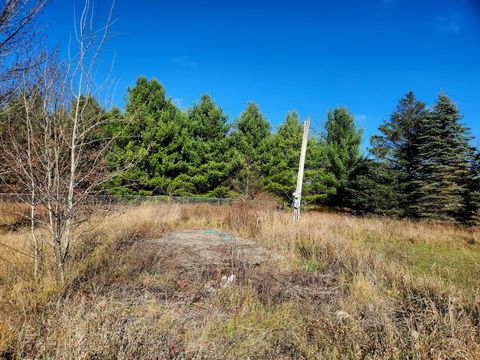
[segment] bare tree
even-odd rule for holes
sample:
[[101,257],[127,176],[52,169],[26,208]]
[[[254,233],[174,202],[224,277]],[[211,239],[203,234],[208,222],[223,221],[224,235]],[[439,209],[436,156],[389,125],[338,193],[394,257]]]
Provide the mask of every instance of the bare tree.
[[[41,272],[43,243],[52,247],[59,279],[62,283],[65,278],[65,268],[69,255],[72,242],[75,238],[74,228],[86,218],[85,206],[91,194],[95,192],[103,182],[119,173],[105,175],[105,156],[115,138],[103,136],[102,130],[109,121],[116,121],[97,109],[95,97],[102,95],[106,82],[98,83],[94,77],[98,71],[97,61],[103,45],[109,34],[113,5],[110,10],[103,26],[96,28],[92,1],[86,0],[75,26],[75,40],[70,46],[71,56],[67,62],[62,63],[51,57],[36,67],[34,73],[24,77],[22,93],[5,110],[8,125],[1,142],[7,168],[28,195],[20,197],[20,200],[29,204],[31,233],[35,263],[35,277]],[[39,239],[37,230],[40,225],[48,230],[48,236]],[[36,216],[39,205],[46,209],[47,219]]]
[[12,95],[18,87],[17,81],[24,77],[25,73],[33,68],[44,59],[44,54],[32,50],[38,42],[36,39],[40,34],[36,21],[38,15],[46,5],[46,0],[3,0],[3,4],[0,8],[0,103],[2,103]]

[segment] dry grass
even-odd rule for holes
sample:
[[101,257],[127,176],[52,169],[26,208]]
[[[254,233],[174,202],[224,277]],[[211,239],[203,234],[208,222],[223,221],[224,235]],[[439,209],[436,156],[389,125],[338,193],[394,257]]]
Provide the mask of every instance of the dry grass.
[[[41,284],[34,284],[29,273],[30,258],[3,247],[0,265],[0,354],[8,358],[216,358],[221,359],[254,358],[378,358],[442,358],[475,359],[480,357],[480,296],[478,289],[480,282],[480,230],[384,219],[364,219],[334,214],[304,213],[299,227],[292,226],[290,213],[264,210],[247,206],[219,207],[203,205],[163,205],[129,208],[107,216],[103,212],[78,229],[81,241],[77,242],[71,257],[68,282],[60,288],[48,272]],[[281,255],[281,260],[254,266],[230,256],[227,247],[215,263],[208,263],[194,254],[188,254],[162,242],[153,242],[171,229],[221,228],[253,240],[272,253]],[[24,252],[30,251],[26,229],[1,233],[0,242]],[[237,275],[234,285],[224,288],[220,286],[222,275]]]

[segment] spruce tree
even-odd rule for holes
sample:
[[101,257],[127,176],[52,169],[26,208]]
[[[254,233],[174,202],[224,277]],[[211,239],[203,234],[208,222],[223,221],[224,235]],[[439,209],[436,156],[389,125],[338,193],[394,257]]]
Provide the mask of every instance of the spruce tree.
[[472,168],[472,185],[470,189],[470,213],[468,214],[470,223],[476,225],[480,225],[480,150],[477,150],[474,160]]
[[430,115],[424,121],[419,132],[418,151],[417,155],[419,162],[416,167],[416,172],[418,176],[415,194],[417,201],[417,211],[420,217],[424,219],[446,221],[459,221],[463,222],[467,220],[466,198],[468,197],[468,185],[471,180],[471,166],[473,159],[473,150],[470,144],[469,130],[461,122],[461,116],[455,104],[445,95],[441,94]]
[[416,190],[418,185],[415,172],[419,161],[418,148],[418,136],[419,130],[428,114],[424,103],[416,99],[414,92],[409,92],[400,100],[395,112],[393,112],[389,120],[384,122],[379,129],[382,134],[377,136],[372,136],[372,146],[371,151],[373,155],[391,169],[391,176],[397,179],[395,184],[392,183],[392,191],[396,192],[395,198],[399,201],[395,206],[395,212],[402,216],[413,217],[418,217],[416,202]]
[[328,112],[328,119],[325,126],[326,134],[327,155],[329,162],[328,171],[334,175],[336,179],[336,192],[330,199],[330,204],[337,206],[345,206],[345,187],[352,171],[355,167],[360,157],[360,148],[363,130],[356,129],[353,115],[350,113],[346,107],[338,107]]

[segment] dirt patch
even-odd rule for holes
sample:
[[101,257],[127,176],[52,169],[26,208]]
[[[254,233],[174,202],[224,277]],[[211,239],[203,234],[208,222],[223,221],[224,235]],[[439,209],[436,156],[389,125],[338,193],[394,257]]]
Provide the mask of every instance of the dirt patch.
[[161,239],[151,241],[156,242],[171,251],[175,249],[179,255],[185,255],[178,258],[181,265],[197,265],[201,263],[223,266],[227,261],[233,264],[240,262],[245,266],[252,267],[268,262],[281,260],[280,256],[267,251],[261,247],[255,242],[240,238],[228,233],[213,229],[206,229],[202,230],[185,230],[166,233]]
[[327,302],[333,296],[337,296],[346,289],[338,281],[337,277],[332,274],[309,273],[302,270],[287,268],[282,264],[283,257],[262,247],[256,242],[238,237],[233,234],[213,229],[185,230],[165,233],[162,238],[147,241],[150,253],[156,246],[161,255],[161,266],[160,273],[164,274],[168,272],[170,295],[178,300],[182,298],[192,303],[200,302],[214,294],[220,289],[234,284],[241,285],[248,285],[262,298],[271,300],[280,303],[287,301],[306,301],[313,305]]
[[169,286],[175,289],[175,297],[189,298],[189,302],[196,302],[201,301],[213,294],[219,289],[235,284],[250,282],[251,274],[264,268],[277,267],[277,263],[282,260],[282,257],[263,248],[253,241],[237,237],[235,235],[214,229],[203,229],[201,230],[184,230],[165,233],[162,238],[147,241],[149,247],[156,246],[162,258],[159,263],[162,269],[158,272],[164,274],[169,273]]
[[96,288],[104,295],[112,296],[120,301],[128,296],[129,301],[142,302],[145,297],[151,297],[162,303],[193,304],[200,305],[223,289],[234,285],[246,286],[254,291],[262,301],[279,303],[305,301],[314,306],[321,306],[346,290],[334,274],[310,272],[289,266],[283,257],[264,248],[254,241],[235,236],[234,234],[214,229],[181,230],[164,233],[160,238],[151,239],[137,239],[125,242],[128,246],[116,254],[108,264],[108,271],[101,271],[101,277],[96,279]]

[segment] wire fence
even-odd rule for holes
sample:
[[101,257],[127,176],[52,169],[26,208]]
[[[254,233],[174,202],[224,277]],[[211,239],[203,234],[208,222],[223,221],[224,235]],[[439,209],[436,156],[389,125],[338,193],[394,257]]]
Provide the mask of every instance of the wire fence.
[[[219,206],[232,205],[236,203],[246,203],[250,205],[256,205],[272,207],[276,207],[280,206],[277,202],[268,200],[243,200],[228,198],[194,197],[173,196],[161,195],[130,195],[96,194],[86,196],[80,201],[84,205],[131,205],[150,204],[154,205],[159,204],[207,204]],[[29,203],[32,194],[22,193],[0,193],[0,202],[9,203]],[[37,200],[40,203],[42,203],[41,195]]]

